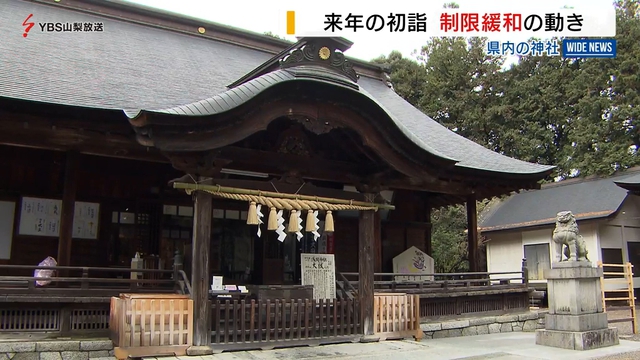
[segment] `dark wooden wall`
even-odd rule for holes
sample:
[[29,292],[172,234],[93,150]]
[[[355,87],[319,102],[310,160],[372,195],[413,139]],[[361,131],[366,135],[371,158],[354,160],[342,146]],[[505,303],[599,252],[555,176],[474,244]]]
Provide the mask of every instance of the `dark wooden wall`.
[[[191,206],[191,197],[166,188],[168,181],[182,175],[168,164],[143,162],[121,159],[81,155],[78,173],[77,201],[100,202],[100,220],[98,240],[73,239],[71,259],[72,265],[106,265],[107,242],[111,213],[114,209],[135,205],[141,201],[155,202],[168,201]],[[48,256],[57,256],[58,238],[16,235],[19,218],[20,196],[29,196],[62,199],[65,153],[27,148],[0,146],[0,200],[14,200],[17,205],[11,259],[0,263],[21,264],[36,264]],[[396,210],[391,211],[388,219],[382,221],[380,239],[381,267],[375,271],[392,272],[392,258],[413,245],[426,252],[425,228],[415,225],[424,219],[424,208],[414,193],[398,191],[395,198]],[[337,270],[343,272],[358,272],[358,219],[335,216],[335,250]],[[151,192],[155,187],[160,193]]]
[[401,253],[405,250],[413,246],[425,252],[429,253],[427,242],[429,228],[426,221],[427,217],[427,212],[426,203],[423,198],[414,192],[400,190],[395,192],[394,197],[394,204],[397,208],[390,212],[387,221],[382,221],[382,272],[393,272],[393,258]]
[[336,270],[342,272],[358,272],[358,256],[359,252],[358,241],[358,235],[359,231],[357,218],[340,218],[336,217],[334,223],[335,223],[334,242],[335,259],[336,265]]
[[[393,272],[393,258],[400,254],[407,249],[414,246],[423,251],[428,252],[427,245],[427,233],[429,228],[426,224],[426,204],[420,201],[420,197],[414,193],[406,191],[397,191],[394,200],[395,210],[391,211],[387,219],[381,221],[381,233],[379,237],[381,253],[381,265],[375,272]],[[335,221],[335,258],[337,271],[344,272],[358,272],[358,218],[342,218],[338,217]]]
[[[97,202],[101,204],[100,211],[99,235],[97,240],[73,239],[71,259],[72,265],[101,265],[106,263],[106,250],[105,231],[111,222],[111,209],[118,204],[132,204],[142,199],[157,200],[167,194],[163,191],[168,181],[182,175],[168,164],[143,162],[130,160],[84,155],[80,155],[76,201]],[[16,201],[17,206],[15,215],[14,234],[10,260],[3,263],[18,264],[36,264],[48,256],[57,256],[58,239],[51,237],[17,235],[19,220],[20,196],[28,196],[61,199],[62,195],[64,176],[65,154],[60,152],[18,147],[0,146],[0,168],[3,172],[0,176],[0,200]],[[176,192],[174,196],[188,204],[192,203],[190,197]],[[151,190],[155,187],[160,193]]]

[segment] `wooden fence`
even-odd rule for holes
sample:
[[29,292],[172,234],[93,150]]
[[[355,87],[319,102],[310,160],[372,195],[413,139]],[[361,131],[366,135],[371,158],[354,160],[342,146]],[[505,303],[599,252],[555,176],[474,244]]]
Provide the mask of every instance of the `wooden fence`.
[[[520,287],[526,287],[528,282],[525,270],[510,272],[479,272],[457,273],[410,274],[396,273],[374,273],[374,288],[377,290],[386,290],[397,291],[407,293],[418,293],[439,291],[444,292],[460,290],[468,290],[488,288],[494,289]],[[341,273],[353,288],[357,289],[359,273]]]
[[123,359],[130,357],[169,355],[186,355],[187,348],[192,345],[193,333],[193,302],[188,295],[148,294],[125,294],[111,299],[110,322],[109,327],[111,338],[114,344],[116,358]]
[[526,289],[503,289],[498,291],[484,290],[469,292],[451,293],[446,295],[436,294],[424,294],[420,295],[420,317],[432,319],[439,318],[455,317],[464,315],[483,314],[500,314],[524,311],[529,310],[529,291]]
[[[521,311],[529,309],[529,289],[526,269],[523,265],[522,271],[510,272],[437,273],[431,274],[422,274],[378,273],[374,274],[374,288],[377,292],[386,293],[400,293],[420,296],[420,318],[435,318],[486,313],[505,313]],[[343,273],[344,278],[349,279],[340,281],[348,281],[351,287],[358,288],[358,273]]]
[[405,338],[413,336],[416,340],[420,340],[423,336],[423,332],[420,328],[419,299],[419,295],[409,295],[398,293],[376,293],[374,296],[374,331],[376,335],[380,337],[380,340]]
[[[6,275],[0,276],[0,292],[4,295],[35,295],[58,296],[87,296],[98,297],[103,296],[110,297],[125,292],[146,292],[151,293],[184,291],[183,286],[190,286],[185,273],[179,270],[136,269],[122,268],[56,266],[52,267],[25,265],[0,265],[0,273],[24,274],[22,275]],[[54,274],[49,277],[33,277],[34,270],[52,270]],[[144,278],[140,279],[131,279],[132,273],[142,274]],[[49,282],[45,285],[38,285],[38,283]]]
[[109,316],[109,304],[105,302],[84,302],[74,303],[46,302],[46,299],[28,299],[32,301],[22,302],[0,303],[0,339],[22,339],[26,338],[35,339],[64,336],[73,336],[77,335],[88,336],[105,336],[108,330]]
[[[131,279],[131,269],[121,269],[90,267],[45,267],[25,265],[0,265],[0,272],[20,275],[5,275],[0,277],[0,339],[37,338],[43,338],[65,336],[104,336],[108,335],[110,312],[110,298],[121,293],[133,292],[176,293],[189,292],[190,284],[183,271],[159,270],[135,270],[136,273],[150,274],[155,279]],[[35,278],[32,273],[36,269],[49,269],[64,277]],[[38,286],[36,281],[50,280],[50,284]]]
[[317,300],[285,299],[281,300],[240,300],[214,301],[212,305],[212,345],[217,351],[252,349],[270,349],[277,347],[345,342],[359,338],[360,329],[359,316],[359,307],[356,300],[347,299]]

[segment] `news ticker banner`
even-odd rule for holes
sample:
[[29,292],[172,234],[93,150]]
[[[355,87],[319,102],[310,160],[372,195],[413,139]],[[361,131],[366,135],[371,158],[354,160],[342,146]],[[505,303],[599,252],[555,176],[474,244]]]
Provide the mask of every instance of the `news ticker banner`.
[[[423,40],[427,37],[486,37],[490,39],[487,45],[487,53],[495,55],[520,55],[533,54],[562,55],[566,57],[615,57],[616,44],[614,39],[584,39],[589,37],[610,38],[616,36],[616,13],[613,5],[602,2],[585,2],[572,7],[568,7],[512,1],[499,6],[487,5],[466,5],[456,9],[444,8],[440,4],[382,2],[364,7],[354,7],[342,5],[295,2],[280,12],[280,29],[282,33],[299,37],[349,37],[354,34],[375,36],[384,34],[388,40],[391,35],[405,38],[414,36]],[[547,39],[538,41],[525,40],[530,38]],[[561,43],[554,39],[563,38]]]
[[491,36],[501,33],[521,34],[533,37],[613,37],[616,33],[616,15],[614,5],[606,5],[601,2],[589,2],[569,8],[558,6],[538,5],[525,2],[512,1],[509,6],[504,3],[498,7],[487,5],[469,5],[456,9],[444,8],[440,5],[417,2],[410,4],[395,2],[369,3],[367,7],[357,6],[326,4],[297,2],[282,12],[283,29],[287,35],[304,36],[347,36],[354,33],[395,33],[401,36],[410,33],[421,33],[428,36],[462,36],[466,37]]
[[566,38],[561,41],[556,39],[546,40],[512,41],[488,41],[486,47],[486,51],[488,55],[523,56],[529,55],[536,56],[548,55],[549,56],[561,56],[565,58],[615,58],[617,53],[617,43],[615,39],[578,39]]

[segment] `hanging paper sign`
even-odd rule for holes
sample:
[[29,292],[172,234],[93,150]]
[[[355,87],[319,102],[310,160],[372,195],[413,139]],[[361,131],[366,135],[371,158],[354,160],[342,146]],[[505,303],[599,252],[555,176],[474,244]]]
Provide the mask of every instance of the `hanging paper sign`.
[[257,236],[260,237],[261,237],[261,225],[263,224],[262,217],[263,219],[263,215],[261,211],[261,204],[258,204],[256,207],[259,224],[258,225],[257,232]]
[[298,241],[299,241],[303,238],[302,229],[303,229],[302,224],[302,218],[299,216],[297,219],[298,225],[298,229],[296,233],[295,232]]
[[318,234],[319,227],[319,223],[318,212],[317,210],[313,212],[314,222],[314,230],[312,233],[314,237],[314,240],[317,241],[320,236],[319,232]]
[[285,231],[283,212],[283,210],[279,210],[277,214],[277,220],[278,226],[276,232],[278,235],[278,239],[281,243],[285,240],[287,235]]

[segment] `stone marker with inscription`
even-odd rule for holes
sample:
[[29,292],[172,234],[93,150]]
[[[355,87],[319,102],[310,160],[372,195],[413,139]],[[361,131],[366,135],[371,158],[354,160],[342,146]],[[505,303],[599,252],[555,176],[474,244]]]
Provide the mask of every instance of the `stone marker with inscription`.
[[[413,245],[412,247],[393,258],[393,271],[397,274],[410,274],[413,276],[395,276],[395,281],[401,282],[402,281],[413,282],[430,281],[434,281],[434,262],[433,258]],[[428,276],[420,275],[421,274],[432,274]]]
[[336,280],[334,254],[301,254],[302,279],[302,285],[313,285],[313,296],[315,300],[324,299],[332,299],[336,298],[336,290],[335,286]]

